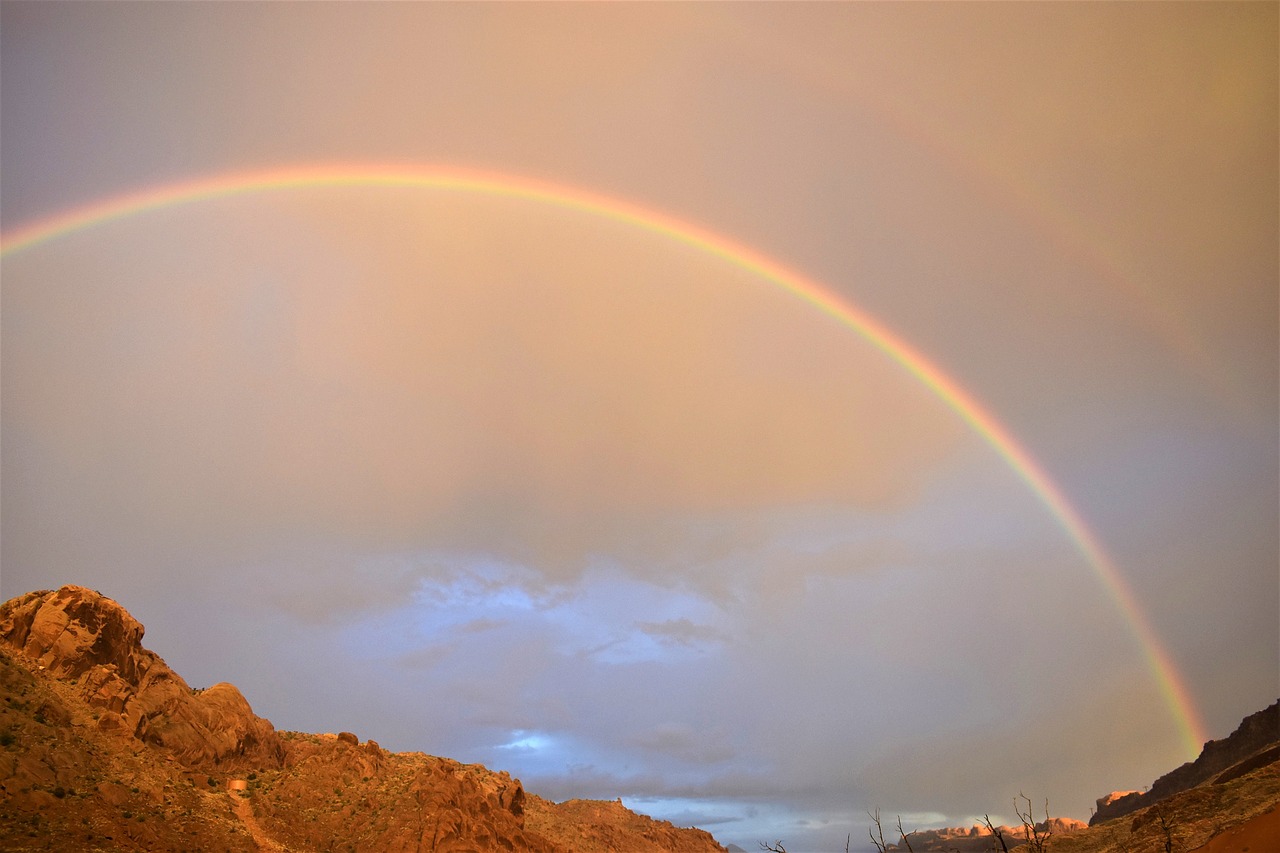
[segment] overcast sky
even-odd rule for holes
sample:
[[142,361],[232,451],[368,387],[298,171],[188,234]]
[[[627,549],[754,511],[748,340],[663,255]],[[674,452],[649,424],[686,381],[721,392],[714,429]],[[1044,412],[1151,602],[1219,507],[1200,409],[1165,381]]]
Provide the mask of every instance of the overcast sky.
[[[1108,790],[1140,788],[1192,756],[1128,613],[1030,486],[940,398],[856,332],[759,275],[658,232],[545,202],[473,192],[358,186],[262,191],[129,215],[5,255],[2,264],[2,596],[77,582],[115,597],[148,627],[146,642],[196,687],[231,680],[280,729],[336,731],[510,771],[543,796],[612,798],[753,850],[762,839],[816,852],[864,837],[867,809],[902,815],[907,828],[1006,817],[1019,791],[1079,819]],[[143,188],[240,170],[337,162],[477,169],[599,194],[697,225],[801,273],[890,328],[982,404],[1032,456],[1109,553],[1212,738],[1280,694],[1277,306],[1277,11],[1274,4],[101,4],[4,2],[0,10],[0,231]]]

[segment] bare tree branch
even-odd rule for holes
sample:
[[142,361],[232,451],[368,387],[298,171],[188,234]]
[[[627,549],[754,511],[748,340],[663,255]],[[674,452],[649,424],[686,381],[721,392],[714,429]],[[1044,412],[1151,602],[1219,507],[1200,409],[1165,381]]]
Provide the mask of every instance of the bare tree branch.
[[1002,832],[993,825],[989,815],[984,815],[984,824],[999,843],[1003,853],[1008,853],[1008,847],[1006,843]]
[[[1024,836],[1032,851],[1036,853],[1043,853],[1048,840],[1052,834],[1052,830],[1049,819],[1048,799],[1045,800],[1045,820],[1042,829],[1035,822],[1030,798],[1021,792],[1013,802],[1015,810],[1022,824]],[[1025,801],[1025,808],[1019,805],[1019,800]]]
[[900,814],[897,818],[897,826],[900,837],[902,841],[905,845],[909,853],[915,853],[909,841],[908,836],[904,831]]
[[869,828],[868,830],[869,836],[878,853],[886,853],[888,848],[884,840],[879,810],[877,807],[873,813],[868,811],[868,815],[872,820],[874,824],[874,832]]

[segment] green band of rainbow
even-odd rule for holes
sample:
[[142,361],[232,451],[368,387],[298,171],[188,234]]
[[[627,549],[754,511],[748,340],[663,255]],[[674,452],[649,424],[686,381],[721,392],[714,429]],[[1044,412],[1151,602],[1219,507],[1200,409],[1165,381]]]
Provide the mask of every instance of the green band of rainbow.
[[1013,436],[982,405],[927,358],[872,317],[806,277],[745,246],[696,225],[638,205],[567,186],[520,177],[448,167],[409,167],[354,164],[338,164],[226,173],[195,180],[167,184],[85,205],[24,226],[0,237],[0,258],[78,230],[157,208],[255,192],[320,186],[403,187],[460,191],[535,201],[622,222],[698,249],[774,283],[855,332],[918,379],[982,437],[1033,492],[1070,537],[1120,611],[1131,630],[1177,727],[1188,757],[1196,756],[1207,737],[1186,685],[1118,569],[1058,487]]

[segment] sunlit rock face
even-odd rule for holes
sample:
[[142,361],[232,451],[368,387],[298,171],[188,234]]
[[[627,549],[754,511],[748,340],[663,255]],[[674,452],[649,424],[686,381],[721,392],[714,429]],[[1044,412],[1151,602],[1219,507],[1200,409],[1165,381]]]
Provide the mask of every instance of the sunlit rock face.
[[218,684],[203,691],[195,691],[157,655],[141,646],[145,627],[116,602],[90,589],[69,585],[54,591],[36,591],[0,605],[0,642],[36,662],[52,677],[76,683],[84,700],[98,713],[98,729],[159,746],[184,766],[222,768],[280,766],[284,748],[270,722],[255,715],[240,691],[231,684]]
[[1102,809],[1109,806],[1125,797],[1132,795],[1140,794],[1140,791],[1132,790],[1128,791],[1114,791],[1096,800],[1097,809]]
[[36,660],[57,678],[75,678],[97,666],[114,666],[121,676],[131,681],[138,680],[143,626],[114,601],[83,587],[67,585],[55,592],[41,591],[32,592],[4,604],[0,614],[0,639],[27,656]]

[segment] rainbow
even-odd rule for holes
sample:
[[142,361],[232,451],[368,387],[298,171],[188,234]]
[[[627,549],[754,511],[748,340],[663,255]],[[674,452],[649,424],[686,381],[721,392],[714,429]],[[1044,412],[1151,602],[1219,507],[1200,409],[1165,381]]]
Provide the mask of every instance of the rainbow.
[[620,222],[700,250],[769,281],[852,330],[926,386],[990,446],[1038,498],[1076,546],[1126,620],[1172,716],[1189,758],[1197,755],[1207,735],[1188,688],[1118,568],[1070,502],[1031,455],[988,410],[928,358],[873,317],[803,275],[731,239],[665,213],[577,188],[528,178],[449,167],[421,167],[339,164],[234,172],[157,186],[99,201],[42,219],[0,235],[0,259],[74,232],[150,210],[232,196],[307,187],[395,187],[467,192],[537,202]]

